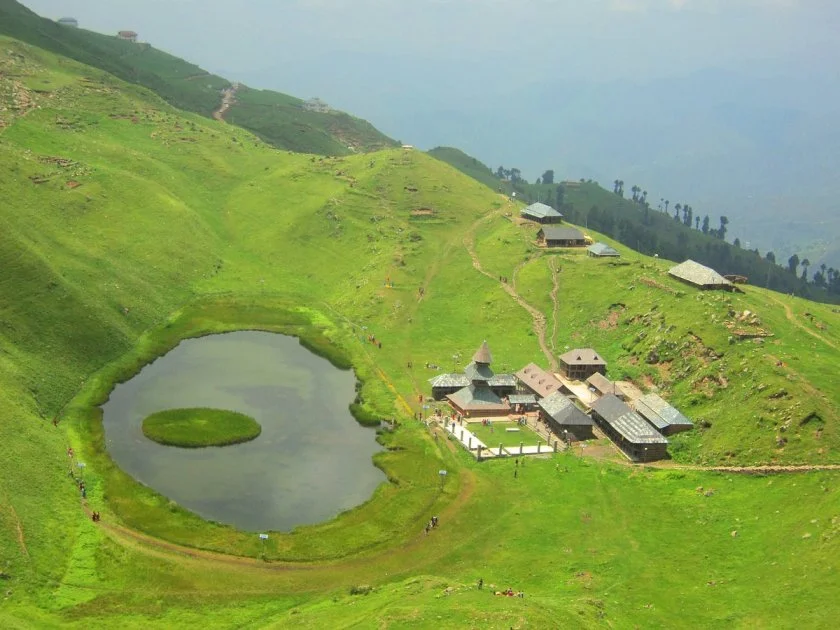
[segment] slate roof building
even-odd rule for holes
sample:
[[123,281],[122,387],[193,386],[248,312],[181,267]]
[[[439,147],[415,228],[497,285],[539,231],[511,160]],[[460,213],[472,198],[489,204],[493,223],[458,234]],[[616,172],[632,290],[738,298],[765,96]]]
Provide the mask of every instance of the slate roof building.
[[117,37],[120,39],[133,42],[137,42],[138,35],[136,32],[128,30],[123,30],[118,32]]
[[532,362],[516,373],[516,378],[520,384],[520,391],[526,393],[530,392],[540,398],[546,397],[560,390],[563,384],[552,375]]
[[573,349],[559,356],[561,372],[568,378],[574,380],[585,380],[596,373],[606,374],[607,362],[601,357],[591,348]]
[[593,420],[577,408],[569,398],[556,392],[539,400],[540,415],[548,424],[556,435],[570,441],[578,441],[594,438],[593,427]]
[[490,367],[492,357],[486,340],[475,354],[471,363],[465,368],[464,375],[469,384],[444,397],[457,412],[465,416],[501,416],[510,414],[510,405],[501,398],[490,386],[490,382],[495,375]]
[[529,205],[521,211],[521,216],[526,219],[543,224],[552,224],[561,223],[563,216],[560,212],[545,204],[539,202]]
[[[454,393],[470,384],[470,379],[463,373],[444,373],[429,379],[432,389],[432,395],[435,400],[442,400],[449,394]],[[510,396],[516,392],[517,385],[517,381],[515,376],[511,374],[494,374],[487,382],[490,388],[500,397]]]
[[636,412],[611,393],[595,401],[592,406],[592,417],[610,439],[629,457],[635,461],[653,461],[667,457],[667,440]]
[[593,257],[619,257],[620,253],[612,247],[606,244],[598,242],[588,247],[587,250],[588,256]]
[[71,27],[76,28],[78,27],[78,22],[76,18],[70,17],[61,17],[57,22],[62,25]]
[[540,229],[537,235],[538,241],[546,247],[584,247],[587,243],[585,236],[579,229],[571,227],[566,227],[549,226]]
[[705,290],[716,289],[734,291],[734,284],[712,269],[692,260],[686,260],[686,261],[670,269],[668,274],[684,282]]
[[693,429],[693,425],[690,420],[658,395],[654,394],[645,394],[634,402],[635,411],[646,420],[663,435],[672,435],[676,433]]

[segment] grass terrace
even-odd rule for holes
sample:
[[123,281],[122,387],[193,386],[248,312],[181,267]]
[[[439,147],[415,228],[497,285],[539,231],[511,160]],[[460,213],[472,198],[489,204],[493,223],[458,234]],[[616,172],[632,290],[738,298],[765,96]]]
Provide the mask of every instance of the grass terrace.
[[256,420],[244,414],[228,410],[205,408],[182,408],[159,411],[143,419],[142,428],[145,437],[161,444],[185,448],[197,448],[238,444],[252,440],[260,435],[261,427]]
[[[468,425],[469,430],[475,434],[487,447],[496,448],[501,444],[506,447],[518,447],[522,442],[526,446],[535,446],[541,439],[535,432],[526,425],[520,425],[512,421],[493,421],[486,426],[479,422],[473,422]],[[508,431],[508,429],[517,429],[517,431]]]

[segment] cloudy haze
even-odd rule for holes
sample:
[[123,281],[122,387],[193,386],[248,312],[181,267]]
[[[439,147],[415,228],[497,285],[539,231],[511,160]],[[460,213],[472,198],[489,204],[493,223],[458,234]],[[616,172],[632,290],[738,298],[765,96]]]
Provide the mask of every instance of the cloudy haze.
[[[768,218],[784,216],[795,203],[798,220],[808,223],[815,238],[826,234],[825,217],[840,216],[836,201],[840,117],[837,61],[840,57],[840,3],[835,0],[275,0],[76,0],[24,0],[24,4],[46,17],[74,16],[84,28],[109,33],[122,29],[137,30],[141,39],[230,79],[303,97],[318,96],[335,106],[365,118],[393,137],[425,148],[452,144],[492,165],[518,166],[531,180],[548,167],[565,177],[623,178],[649,188],[653,197],[679,198],[704,212],[733,216],[733,235],[744,229],[763,247],[784,251],[790,228],[771,235]],[[840,224],[828,229],[840,241]]]

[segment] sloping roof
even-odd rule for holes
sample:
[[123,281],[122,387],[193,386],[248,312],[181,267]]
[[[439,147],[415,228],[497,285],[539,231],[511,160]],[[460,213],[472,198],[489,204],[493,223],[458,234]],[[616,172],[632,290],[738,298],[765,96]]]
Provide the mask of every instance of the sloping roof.
[[488,364],[472,362],[465,368],[464,373],[467,379],[471,381],[488,381],[495,375]]
[[553,375],[533,363],[531,363],[526,366],[516,373],[516,378],[539,396],[544,397],[559,390],[562,385]]
[[596,256],[620,256],[620,254],[617,250],[610,246],[604,243],[599,242],[594,244],[587,248],[589,252]]
[[543,203],[538,202],[528,206],[521,211],[522,215],[532,216],[540,218],[553,217],[558,217],[563,218],[562,214],[553,208]]
[[599,356],[595,350],[590,348],[574,349],[559,356],[560,361],[567,365],[601,365],[606,366],[607,362]]
[[686,260],[686,261],[670,269],[669,274],[677,278],[698,286],[731,286],[732,283],[712,269],[692,260]]
[[635,410],[659,430],[663,430],[670,426],[679,425],[692,427],[693,423],[685,416],[659,396],[655,394],[646,394],[635,401]]
[[429,379],[428,382],[431,383],[432,387],[444,387],[448,388],[457,387],[464,387],[469,385],[469,379],[464,374],[456,373],[450,373],[446,374],[441,374]]
[[465,410],[475,411],[488,410],[508,410],[510,406],[505,403],[487,386],[471,384],[446,397],[459,408]]
[[592,409],[617,432],[632,444],[667,444],[668,440],[659,433],[638,414],[614,395],[607,394],[592,404]]
[[535,404],[537,401],[535,395],[531,394],[513,394],[508,397],[508,401],[510,405],[523,404]]
[[602,394],[614,394],[616,390],[614,383],[604,376],[603,374],[597,372],[588,378],[586,382]]
[[546,240],[578,240],[583,241],[585,238],[582,232],[576,228],[564,226],[545,226],[540,231]]
[[136,32],[128,30],[122,30],[118,32],[118,35],[122,37],[135,37],[138,35]]
[[488,364],[492,363],[492,356],[488,345],[486,339],[477,351],[473,357],[473,362],[480,363]]
[[580,426],[593,425],[592,419],[577,408],[571,400],[558,392],[539,400],[538,404],[540,408],[560,425]]
[[516,387],[517,382],[515,376],[511,374],[496,374],[486,382],[491,388],[496,387]]

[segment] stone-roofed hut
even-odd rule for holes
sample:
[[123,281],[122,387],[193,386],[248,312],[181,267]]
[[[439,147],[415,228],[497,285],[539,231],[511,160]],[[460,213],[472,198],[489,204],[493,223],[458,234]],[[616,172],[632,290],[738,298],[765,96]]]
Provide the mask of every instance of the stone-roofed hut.
[[519,389],[523,393],[531,393],[535,395],[539,398],[543,398],[560,390],[563,384],[552,375],[532,362],[516,373],[516,377],[521,385]]
[[588,348],[583,349],[573,349],[559,356],[561,372],[568,378],[572,380],[585,380],[596,373],[606,374],[606,370],[607,363],[594,349]]
[[610,439],[629,457],[635,461],[653,461],[667,457],[667,448],[668,440],[657,431],[637,413],[614,395],[608,394],[594,402],[592,406],[592,417]]
[[129,30],[122,30],[117,33],[118,38],[126,41],[135,42],[137,41],[138,35],[136,32]]
[[693,425],[690,420],[658,395],[653,393],[644,395],[634,402],[635,411],[651,424],[657,430],[664,435],[672,435],[676,433],[693,429]]
[[558,392],[556,392],[538,401],[541,416],[555,434],[569,441],[578,441],[594,438],[593,427],[593,420],[577,408],[573,402],[567,397]]
[[681,281],[696,287],[706,290],[725,290],[730,291],[735,290],[734,284],[712,269],[692,260],[686,260],[686,261],[669,269],[669,274]]
[[619,257],[620,253],[612,247],[604,243],[597,242],[587,248],[588,257]]
[[69,27],[78,28],[78,20],[73,17],[63,17],[57,20],[58,24]]
[[577,228],[562,226],[548,226],[540,229],[537,234],[538,243],[546,247],[584,247],[587,243],[586,238],[582,232]]
[[554,224],[561,223],[563,216],[560,212],[545,204],[538,202],[525,208],[520,212],[523,218],[543,224]]
[[457,412],[467,417],[496,416],[502,416],[510,414],[510,405],[502,399],[490,386],[490,382],[495,375],[490,367],[492,357],[486,340],[475,354],[471,363],[465,368],[464,375],[469,383],[465,386],[453,393],[446,395],[446,399]]

